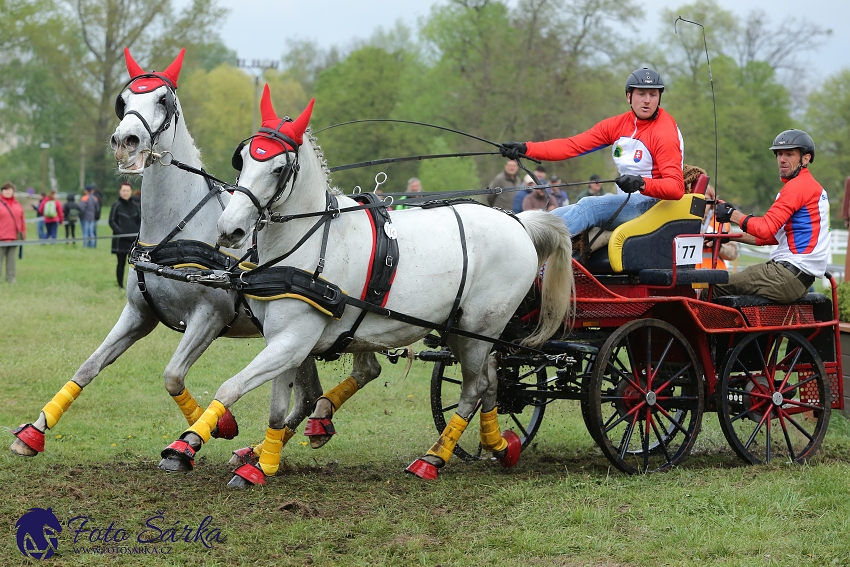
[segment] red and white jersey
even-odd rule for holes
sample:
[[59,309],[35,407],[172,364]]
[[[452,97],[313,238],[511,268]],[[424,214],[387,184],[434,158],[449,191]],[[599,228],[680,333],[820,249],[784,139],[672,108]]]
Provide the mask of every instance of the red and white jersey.
[[593,152],[608,146],[613,146],[612,154],[620,175],[639,175],[645,178],[645,188],[642,193],[653,198],[679,200],[684,194],[683,165],[684,143],[677,125],[672,117],[659,107],[657,118],[642,121],[631,111],[604,120],[585,132],[569,138],[527,143],[527,156],[550,161],[563,160]]
[[771,206],[763,217],[752,217],[747,223],[747,233],[756,237],[757,244],[764,245],[778,244],[776,250],[771,253],[770,259],[776,261],[787,261],[810,275],[820,278],[824,276],[829,258],[829,205],[827,193],[813,177],[807,168],[803,168],[795,178],[789,181],[783,180],[784,186]]

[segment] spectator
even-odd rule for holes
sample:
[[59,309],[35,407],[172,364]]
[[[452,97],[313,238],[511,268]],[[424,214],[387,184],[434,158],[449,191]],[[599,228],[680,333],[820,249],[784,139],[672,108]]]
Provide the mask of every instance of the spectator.
[[[515,160],[509,160],[505,163],[504,170],[494,177],[489,184],[490,189],[498,187],[505,188],[511,188],[520,186],[521,182],[517,174],[519,170],[519,166]],[[492,207],[508,211],[513,209],[514,192],[503,192],[498,194],[491,194],[487,195],[487,204]]]
[[566,192],[562,187],[556,186],[562,183],[560,177],[556,175],[552,175],[549,179],[549,183],[550,187],[549,191],[550,195],[557,203],[558,207],[569,205],[570,201]]
[[84,247],[96,248],[96,222],[100,219],[101,204],[94,192],[96,188],[93,184],[85,186],[85,194],[82,196],[80,206],[80,222],[82,230],[82,235],[84,239]]
[[[529,192],[522,201],[522,211],[535,210],[541,210],[550,211],[557,208],[557,203],[548,193],[548,189],[538,186]],[[534,181],[530,176],[526,176],[525,180],[525,185],[534,187]]]
[[598,181],[602,180],[598,174],[592,174],[589,180],[588,188],[584,190],[579,194],[577,199],[579,200],[585,197],[592,196],[598,196],[603,194],[602,187],[601,183]]
[[[532,189],[528,189],[517,192],[512,203],[512,210],[517,213],[523,210],[523,204],[525,197],[532,193]],[[548,186],[546,179],[546,171],[543,166],[539,166],[535,169],[534,174],[540,185]],[[523,183],[527,185],[524,181],[530,179],[530,176],[526,176]],[[533,187],[534,183],[531,184]]]
[[112,237],[112,253],[117,255],[116,277],[119,288],[124,288],[124,267],[127,262],[127,256],[139,232],[141,221],[141,214],[139,205],[132,198],[132,186],[126,182],[121,184],[119,191],[119,198],[113,205],[110,212],[109,224],[114,234],[130,234],[134,236]]
[[76,224],[79,220],[80,216],[80,206],[75,201],[75,194],[68,194],[66,203],[63,206],[63,212],[65,220],[65,239],[76,239]]
[[42,201],[39,207],[39,211],[43,216],[44,220],[45,234],[45,239],[56,239],[59,225],[64,221],[63,208],[61,203],[56,196],[56,191],[51,190],[48,194],[46,199]]
[[[421,182],[418,178],[414,177],[408,180],[406,192],[404,193],[411,194],[410,198],[414,198],[418,196],[417,194],[422,192],[422,186]],[[400,204],[395,206],[394,210],[403,210],[410,208]],[[405,200],[408,196],[403,196],[399,198],[400,202]]]
[[[10,182],[5,182],[0,189],[0,241],[24,240],[26,236],[26,229],[23,208],[15,197],[15,186]],[[9,246],[0,247],[0,274],[2,274],[4,261],[6,266],[5,271],[7,282],[14,283],[16,279],[16,253],[19,247]]]
[[43,204],[47,197],[45,194],[40,194],[36,203],[31,203],[32,208],[36,211],[36,215],[37,233],[40,240],[46,239],[47,238],[43,215],[41,212],[42,203]]

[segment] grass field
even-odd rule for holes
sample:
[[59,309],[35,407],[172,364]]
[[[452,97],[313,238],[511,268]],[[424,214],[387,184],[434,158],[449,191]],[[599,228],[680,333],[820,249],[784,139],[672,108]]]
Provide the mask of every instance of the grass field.
[[[162,386],[161,373],[180,337],[162,326],[100,374],[47,436],[46,452],[31,460],[4,453],[0,475],[7,497],[0,499],[0,563],[60,565],[424,565],[564,566],[753,565],[850,565],[850,424],[836,412],[818,458],[806,466],[743,466],[727,447],[713,414],[707,414],[695,454],[680,468],[666,474],[628,477],[610,468],[585,431],[576,402],[551,404],[535,442],[509,472],[489,462],[465,463],[453,460],[433,483],[405,476],[402,469],[437,439],[429,408],[429,367],[417,361],[409,377],[401,379],[402,366],[385,363],[382,376],[352,399],[334,418],[339,434],[324,448],[312,451],[299,433],[284,450],[283,470],[264,487],[241,492],[227,490],[229,451],[259,440],[266,426],[269,386],[261,387],[233,406],[241,431],[236,441],[211,441],[200,454],[194,473],[170,476],[157,469],[159,451],[185,429],[185,420]],[[26,247],[15,285],[0,283],[0,421],[7,429],[31,420],[102,341],[126,302],[113,281],[114,258],[103,240],[96,250],[62,245]],[[189,374],[188,387],[205,406],[220,383],[244,366],[262,347],[262,340],[217,340]],[[31,507],[50,507],[63,524],[57,555],[40,562],[23,558],[16,545],[16,521]],[[351,361],[344,359],[321,367],[323,385],[329,387],[345,377]],[[120,527],[129,540],[105,545],[119,553],[81,553],[103,543],[89,541],[90,536],[114,537]],[[208,515],[207,534],[222,534],[206,548],[193,534]],[[64,523],[80,515],[89,518],[85,527],[102,531],[75,533],[83,519]],[[158,535],[166,541],[139,544],[137,535],[148,541]],[[145,556],[127,553],[145,547]]]

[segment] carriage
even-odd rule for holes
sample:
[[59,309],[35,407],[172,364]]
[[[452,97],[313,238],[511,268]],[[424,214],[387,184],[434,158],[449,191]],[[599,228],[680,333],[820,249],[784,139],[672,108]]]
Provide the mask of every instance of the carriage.
[[[813,292],[791,305],[778,305],[759,297],[739,296],[712,298],[713,284],[727,283],[728,271],[695,268],[694,253],[700,254],[704,235],[698,234],[706,204],[704,193],[709,178],[702,174],[682,200],[660,202],[642,216],[615,229],[606,246],[581,262],[574,259],[575,293],[574,319],[564,326],[562,338],[554,337],[536,353],[495,345],[491,362],[498,376],[497,411],[519,435],[523,448],[531,445],[549,403],[557,399],[578,400],[588,432],[611,463],[626,473],[662,472],[681,463],[693,447],[705,412],[716,412],[729,446],[747,463],[806,461],[818,450],[828,426],[831,409],[843,409],[836,285],[831,276],[832,298]],[[418,351],[417,358],[434,363],[431,385],[432,411],[436,427],[441,432],[457,401],[460,383],[452,369],[456,361],[448,348]],[[536,315],[536,288],[531,291],[501,338],[515,341],[528,331]],[[467,460],[481,457],[481,448],[468,444],[455,447],[455,455]],[[431,335],[425,345],[437,346]],[[717,246],[724,235],[713,236]]]

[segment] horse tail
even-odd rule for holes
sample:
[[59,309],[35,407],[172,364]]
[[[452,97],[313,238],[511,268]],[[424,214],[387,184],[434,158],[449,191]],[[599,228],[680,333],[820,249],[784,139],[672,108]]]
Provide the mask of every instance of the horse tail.
[[571,236],[563,221],[557,216],[541,211],[530,211],[519,214],[519,217],[538,254],[538,272],[545,262],[545,268],[542,283],[542,295],[538,323],[532,334],[523,340],[521,344],[532,347],[538,347],[555,334],[561,326],[566,318],[572,316],[572,306],[574,302],[574,281],[572,267],[572,245]]

